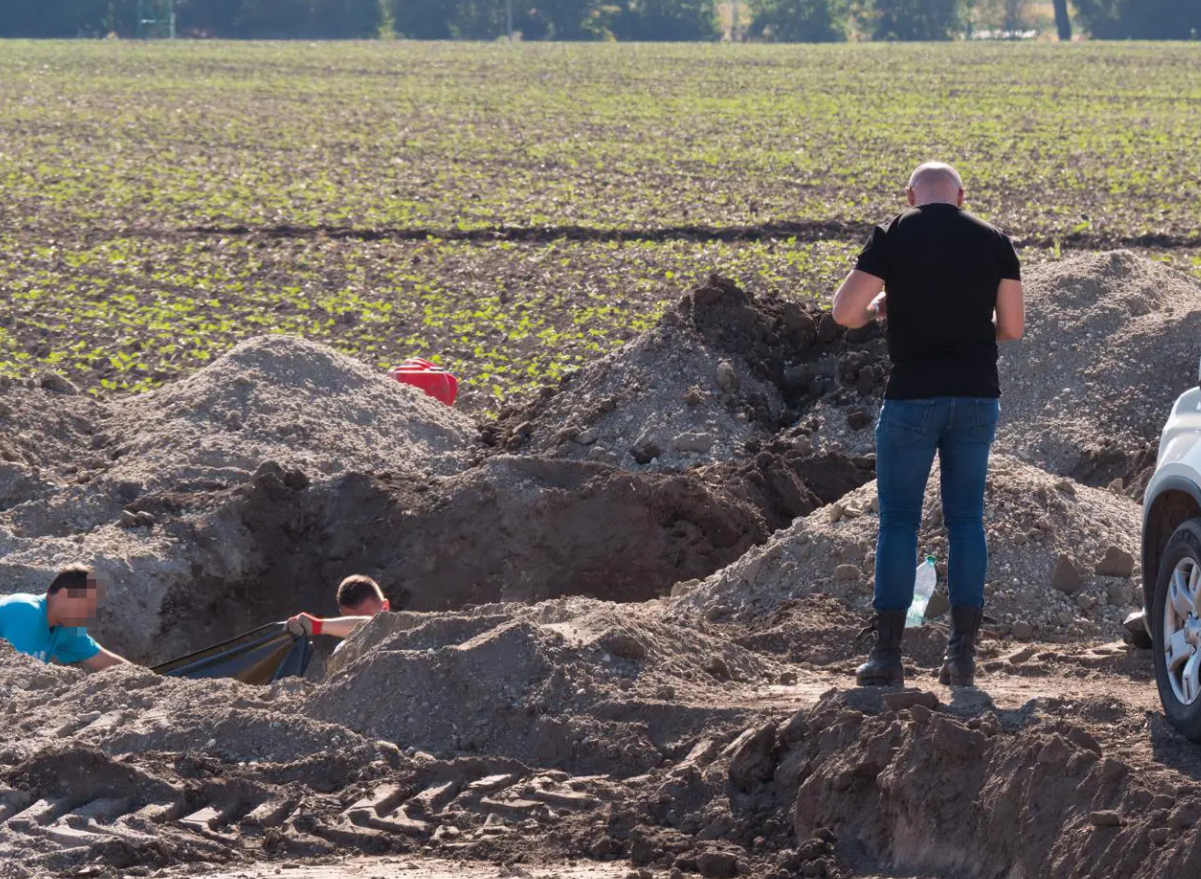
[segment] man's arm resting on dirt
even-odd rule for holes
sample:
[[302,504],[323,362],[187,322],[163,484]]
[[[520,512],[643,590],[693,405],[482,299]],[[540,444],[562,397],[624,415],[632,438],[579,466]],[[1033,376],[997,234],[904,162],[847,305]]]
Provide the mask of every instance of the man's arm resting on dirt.
[[341,638],[346,638],[351,634],[361,625],[372,620],[370,616],[341,616],[341,617],[325,619],[322,630],[323,634]]
[[857,269],[850,272],[834,296],[832,313],[835,321],[842,326],[853,329],[865,326],[875,318],[876,314],[869,310],[869,306],[884,289],[884,280],[866,272]]
[[80,664],[93,671],[98,671],[116,665],[125,664],[129,664],[128,660],[110,651],[105,648],[101,647],[98,653],[88,659],[80,661]]
[[1024,333],[1024,302],[1021,280],[1002,279],[998,287],[995,311],[996,339],[999,342],[1019,340]]
[[288,630],[294,634],[310,636],[322,634],[340,638],[348,637],[359,626],[369,621],[372,617],[366,616],[343,616],[323,619],[306,614],[300,614],[288,619]]

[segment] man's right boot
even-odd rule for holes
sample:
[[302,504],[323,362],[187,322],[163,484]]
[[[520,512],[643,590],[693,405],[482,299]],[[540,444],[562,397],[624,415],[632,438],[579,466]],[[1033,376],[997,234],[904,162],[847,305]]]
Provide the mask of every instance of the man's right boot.
[[875,631],[875,643],[866,662],[857,669],[857,681],[860,686],[904,686],[904,671],[901,656],[901,644],[905,626],[906,610],[897,611],[877,611],[873,625],[863,631],[860,636]]

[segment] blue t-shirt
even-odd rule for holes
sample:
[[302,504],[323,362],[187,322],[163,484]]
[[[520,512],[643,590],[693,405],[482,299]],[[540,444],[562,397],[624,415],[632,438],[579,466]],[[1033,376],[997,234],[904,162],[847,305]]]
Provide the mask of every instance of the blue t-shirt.
[[86,628],[61,626],[49,627],[46,596],[17,593],[0,598],[0,637],[7,641],[17,650],[47,663],[53,660],[61,664],[72,664],[92,658],[100,651],[100,645],[88,635]]

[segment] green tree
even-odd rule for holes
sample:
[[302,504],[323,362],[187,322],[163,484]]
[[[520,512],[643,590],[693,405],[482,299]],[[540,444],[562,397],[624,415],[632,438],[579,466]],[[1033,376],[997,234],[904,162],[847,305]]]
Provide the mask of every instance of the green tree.
[[312,9],[311,32],[316,36],[323,39],[363,39],[378,36],[382,18],[379,0],[312,0],[313,5]]
[[953,39],[963,32],[963,0],[863,0],[856,15],[860,28],[874,40],[893,41],[936,41]]
[[717,17],[715,0],[621,0],[613,20],[612,32],[619,40],[640,41],[708,41],[718,39],[722,33]]
[[616,8],[594,0],[524,0],[520,3],[514,0],[514,13],[515,27],[525,40],[564,40],[568,41],[604,39],[611,36],[609,26]]
[[507,33],[506,6],[504,0],[458,0],[453,6],[454,12],[449,21],[450,34],[456,39],[477,40],[488,40],[495,39]]
[[438,0],[391,0],[391,14],[395,29],[398,35],[412,39],[427,40],[442,40],[451,38],[450,23],[456,4]]
[[749,0],[753,16],[749,33],[754,38],[780,42],[835,42],[847,40],[847,8],[845,0]]
[[66,38],[101,35],[107,32],[106,24],[110,14],[110,0],[11,0],[0,0],[0,37],[41,38]]
[[231,36],[248,39],[282,39],[311,37],[311,0],[244,0],[232,24]]
[[1098,39],[1195,39],[1201,36],[1201,4],[1196,0],[1073,0],[1077,9],[1079,22],[1091,36]]
[[235,22],[241,10],[244,0],[180,0],[176,3],[177,23],[177,32],[184,35],[192,34],[207,35],[229,38],[236,36],[234,32]]

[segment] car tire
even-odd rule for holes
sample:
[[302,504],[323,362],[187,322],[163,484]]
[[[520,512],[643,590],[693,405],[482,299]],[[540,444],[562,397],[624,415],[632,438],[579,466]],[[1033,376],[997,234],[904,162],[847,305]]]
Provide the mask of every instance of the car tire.
[[1190,702],[1182,700],[1173,684],[1173,678],[1169,669],[1166,649],[1167,625],[1166,614],[1173,578],[1179,566],[1184,573],[1194,567],[1201,572],[1201,518],[1193,518],[1182,523],[1171,536],[1165,548],[1157,578],[1151,612],[1153,654],[1157,684],[1165,714],[1180,733],[1192,740],[1201,742],[1201,694]]

